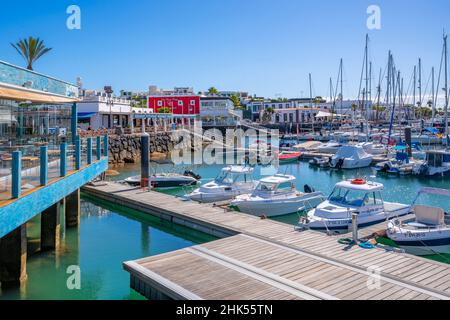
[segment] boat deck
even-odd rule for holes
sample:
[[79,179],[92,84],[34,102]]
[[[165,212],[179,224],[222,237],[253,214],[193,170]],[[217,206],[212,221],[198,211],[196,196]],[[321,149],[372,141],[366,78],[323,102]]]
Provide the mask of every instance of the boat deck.
[[[386,247],[369,250],[354,246],[346,246],[338,243],[338,237],[312,231],[298,231],[293,226],[207,205],[184,201],[175,197],[115,183],[108,183],[101,186],[85,186],[82,191],[95,197],[138,210],[225,239],[170,253],[125,263],[124,267],[131,275],[131,286],[137,291],[150,298],[195,299],[389,299],[450,299],[450,265],[394,251]],[[372,287],[371,282],[378,279],[380,286]],[[380,275],[373,275],[374,270]]]

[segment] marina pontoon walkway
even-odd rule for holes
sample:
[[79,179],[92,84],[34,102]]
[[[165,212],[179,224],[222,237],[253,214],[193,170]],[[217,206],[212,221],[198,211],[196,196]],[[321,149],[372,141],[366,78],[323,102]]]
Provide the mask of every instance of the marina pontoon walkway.
[[240,213],[228,211],[208,205],[187,202],[169,195],[147,191],[115,183],[106,183],[100,186],[86,186],[82,190],[96,197],[150,214],[214,235],[227,238],[191,248],[123,264],[132,278],[131,286],[137,291],[150,298],[195,299],[450,299],[450,265],[380,248],[369,250],[355,246],[347,247],[336,242],[339,238],[312,231],[297,231],[293,226]]

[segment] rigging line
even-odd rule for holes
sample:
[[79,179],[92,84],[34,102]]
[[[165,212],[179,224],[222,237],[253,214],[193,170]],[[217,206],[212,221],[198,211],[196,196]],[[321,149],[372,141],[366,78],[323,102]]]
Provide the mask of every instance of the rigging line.
[[420,100],[421,106],[423,106],[423,103],[425,99],[427,90],[428,90],[429,85],[431,81],[432,74],[431,71],[425,88],[425,90],[423,92],[423,96],[421,102]]
[[437,106],[437,101],[439,94],[440,89],[439,91],[441,77],[443,65],[444,59],[444,52],[445,48],[443,46],[441,57],[441,59],[439,71],[437,85],[435,95],[436,93],[434,105]]

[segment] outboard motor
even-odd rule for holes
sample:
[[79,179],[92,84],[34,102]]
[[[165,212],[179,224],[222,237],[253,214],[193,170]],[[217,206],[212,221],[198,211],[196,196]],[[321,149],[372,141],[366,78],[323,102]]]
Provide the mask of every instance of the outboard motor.
[[419,170],[420,175],[426,175],[428,172],[429,168],[427,164],[423,164],[423,166],[422,164]]
[[189,176],[197,180],[201,180],[201,176],[197,174],[196,175],[193,171],[189,170],[186,170],[184,173],[185,176]]
[[308,194],[315,192],[315,189],[312,187],[306,184],[304,187],[304,192]]
[[342,168],[344,164],[344,159],[340,158],[337,163],[336,168],[341,169],[342,169]]

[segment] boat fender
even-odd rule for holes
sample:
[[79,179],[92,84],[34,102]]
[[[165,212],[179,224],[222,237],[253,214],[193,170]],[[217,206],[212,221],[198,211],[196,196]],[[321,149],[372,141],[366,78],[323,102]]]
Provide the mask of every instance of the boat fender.
[[375,247],[375,245],[369,241],[361,243],[360,242],[359,247],[360,247],[364,249],[374,249]]

